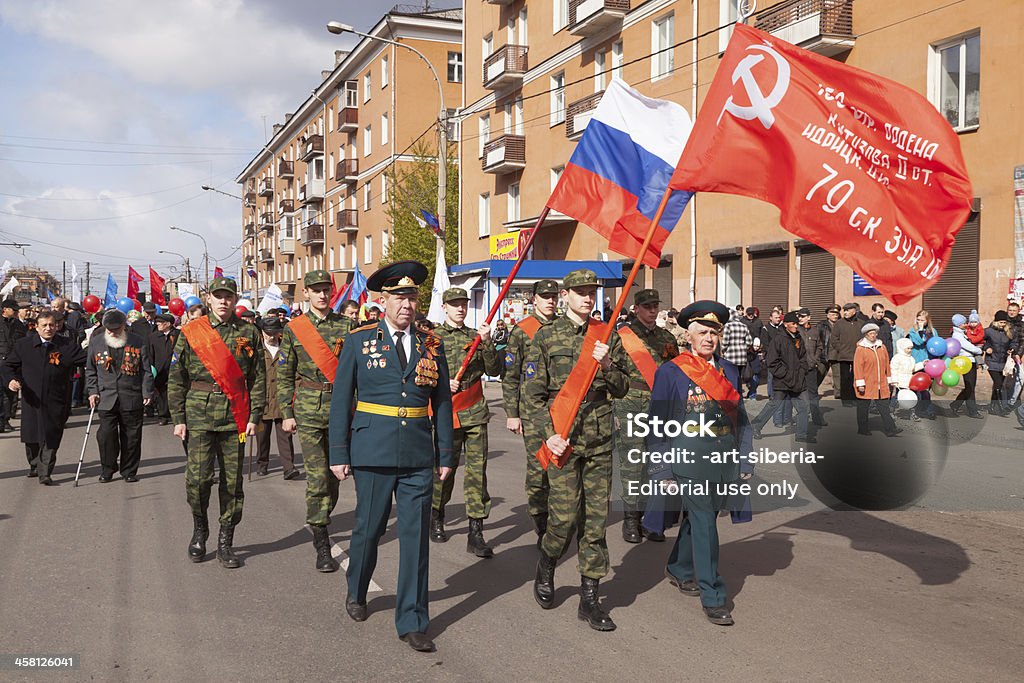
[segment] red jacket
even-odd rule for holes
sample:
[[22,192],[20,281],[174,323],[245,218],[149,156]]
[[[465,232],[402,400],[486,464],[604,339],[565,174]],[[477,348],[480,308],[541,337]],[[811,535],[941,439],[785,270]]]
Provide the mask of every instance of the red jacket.
[[858,398],[867,399],[888,399],[890,395],[890,385],[892,381],[889,356],[882,342],[878,340],[872,343],[863,338],[857,344],[853,361],[854,383]]

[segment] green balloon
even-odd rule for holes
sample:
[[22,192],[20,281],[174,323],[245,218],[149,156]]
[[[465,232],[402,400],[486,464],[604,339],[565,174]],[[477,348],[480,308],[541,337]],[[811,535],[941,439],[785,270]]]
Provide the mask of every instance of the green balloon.
[[956,386],[960,381],[961,375],[951,368],[947,368],[941,376],[942,385],[943,384],[948,387]]

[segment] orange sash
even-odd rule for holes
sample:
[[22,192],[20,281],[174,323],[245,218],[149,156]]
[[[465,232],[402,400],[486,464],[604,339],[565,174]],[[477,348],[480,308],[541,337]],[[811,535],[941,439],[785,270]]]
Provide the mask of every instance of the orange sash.
[[289,323],[289,327],[303,346],[305,350],[329,382],[333,382],[337,373],[338,359],[310,320],[308,316],[304,315],[294,319]]
[[484,396],[482,388],[482,382],[478,379],[476,382],[455,394],[452,397],[453,427],[457,429],[461,427],[461,423],[458,415],[459,411],[468,409],[480,401],[484,400]]
[[535,316],[531,315],[520,321],[517,325],[525,333],[528,338],[532,341],[536,333],[542,326],[539,320]]
[[245,442],[245,434],[250,412],[250,398],[246,380],[239,365],[222,338],[213,328],[206,316],[194,320],[181,329],[190,346],[216,383],[228,398],[232,413],[238,430],[240,442]]
[[671,362],[675,363],[687,376],[690,380],[696,384],[712,399],[719,403],[732,423],[734,434],[738,429],[738,407],[742,399],[740,395],[724,375],[708,362],[689,352],[683,351],[675,358]]
[[654,377],[658,367],[648,348],[633,330],[627,326],[623,326],[619,331],[620,338],[625,350],[642,375],[649,388],[653,387]]
[[[584,399],[590,388],[589,378],[593,378],[596,374],[597,361],[593,359],[593,349],[605,330],[606,324],[595,319],[590,319],[578,360],[572,369],[566,381],[552,402],[549,410],[556,433],[568,437],[572,427],[570,419],[573,414],[573,408],[582,404]],[[552,461],[561,470],[571,453],[571,446],[567,448],[560,457],[553,454],[545,442],[535,456],[545,470]]]

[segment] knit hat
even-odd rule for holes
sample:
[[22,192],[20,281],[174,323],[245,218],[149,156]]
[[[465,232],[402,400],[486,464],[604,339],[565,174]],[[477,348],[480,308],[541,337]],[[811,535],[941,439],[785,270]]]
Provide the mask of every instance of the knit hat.
[[980,323],[980,316],[976,310],[972,310],[968,318],[968,322],[973,323]]
[[879,331],[880,328],[877,324],[869,322],[862,326],[861,331],[862,336],[866,335],[869,331]]
[[961,314],[954,314],[951,320],[954,327],[959,327],[967,323],[967,318]]

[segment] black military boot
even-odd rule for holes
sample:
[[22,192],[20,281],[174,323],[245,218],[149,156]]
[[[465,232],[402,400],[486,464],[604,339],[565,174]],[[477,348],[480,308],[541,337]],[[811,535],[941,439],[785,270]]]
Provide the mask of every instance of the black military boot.
[[194,515],[194,531],[188,547],[188,556],[191,561],[195,563],[201,562],[205,557],[206,551],[206,547],[205,543],[209,536],[209,530],[208,521],[205,516]]
[[591,628],[600,631],[615,631],[616,626],[608,614],[601,609],[598,599],[598,592],[599,580],[583,576],[581,578],[580,601],[578,612],[578,619],[588,622]]
[[534,597],[538,604],[544,609],[550,609],[554,607],[553,599],[554,597],[554,574],[557,560],[550,557],[542,551],[538,562],[534,586]]
[[217,558],[223,568],[233,569],[241,567],[241,561],[235,554],[232,548],[234,527],[221,524],[218,540]]
[[444,515],[443,511],[432,508],[431,512],[430,533],[430,539],[432,542],[441,543],[447,542],[448,538],[444,526]]
[[472,553],[480,558],[489,558],[493,556],[493,549],[486,544],[483,535],[483,519],[469,519],[469,530],[467,542],[467,552]]
[[540,550],[547,527],[548,519],[547,514],[543,514],[539,515],[532,515],[531,518],[533,522],[535,531],[538,536],[536,546]]
[[324,573],[329,573],[337,571],[340,567],[339,563],[332,557],[331,548],[331,544],[327,527],[323,526],[312,525],[313,539],[313,544],[317,552],[316,567],[317,571]]
[[641,543],[643,537],[640,531],[641,512],[626,511],[624,515],[622,530],[622,536],[624,541],[634,544]]

